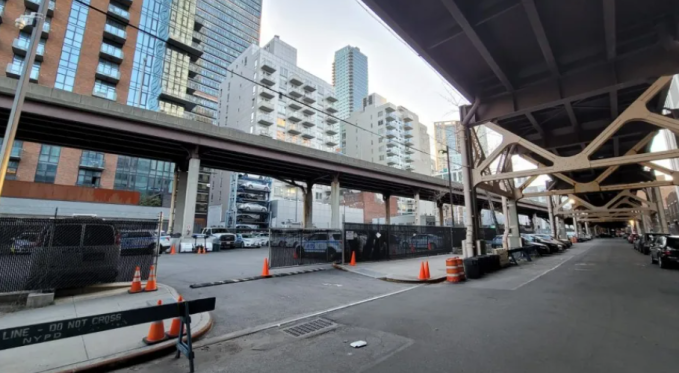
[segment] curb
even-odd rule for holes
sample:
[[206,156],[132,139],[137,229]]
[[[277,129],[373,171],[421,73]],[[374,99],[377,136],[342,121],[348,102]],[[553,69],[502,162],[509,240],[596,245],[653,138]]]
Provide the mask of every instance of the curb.
[[[159,354],[165,354],[176,351],[176,339],[172,339],[156,345],[145,347],[140,351],[133,353],[122,352],[92,363],[79,366],[75,364],[64,370],[64,367],[58,368],[60,370],[48,371],[46,372],[60,373],[83,372],[99,372],[105,369],[110,369],[116,367],[120,368],[122,366],[133,361],[137,363],[151,360]],[[205,313],[209,319],[206,325],[199,330],[194,332],[192,336],[194,342],[207,333],[213,325],[213,319],[209,311]]]
[[434,278],[431,278],[427,280],[415,280],[401,279],[385,277],[374,277],[370,276],[357,272],[355,272],[336,264],[333,264],[333,268],[343,271],[363,276],[383,281],[396,283],[419,284],[430,284],[437,283],[445,281],[447,276],[443,276]]
[[214,282],[193,284],[188,287],[195,289],[199,288],[215,286],[228,284],[232,284],[246,282],[263,279],[272,278],[283,277],[295,275],[311,273],[329,270],[331,268],[317,268],[315,269],[298,271],[282,273],[272,274],[268,276],[256,276],[238,279],[233,279]]

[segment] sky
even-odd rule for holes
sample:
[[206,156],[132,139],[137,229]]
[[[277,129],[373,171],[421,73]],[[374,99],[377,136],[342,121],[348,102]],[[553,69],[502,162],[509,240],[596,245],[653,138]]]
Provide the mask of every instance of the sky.
[[349,45],[357,47],[368,57],[369,73],[369,93],[378,93],[394,104],[404,106],[419,116],[421,122],[429,127],[429,136],[433,136],[433,121],[458,119],[456,107],[460,99],[450,85],[446,82],[421,58],[385,26],[358,0],[263,0],[263,7],[260,45],[264,45],[276,35],[298,50],[298,66],[331,83],[332,79],[332,64],[335,51]]

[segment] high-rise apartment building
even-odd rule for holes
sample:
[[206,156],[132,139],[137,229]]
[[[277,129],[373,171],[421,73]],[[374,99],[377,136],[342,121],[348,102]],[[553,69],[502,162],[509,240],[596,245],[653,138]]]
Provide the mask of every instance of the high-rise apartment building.
[[364,98],[361,109],[351,114],[346,121],[354,125],[346,124],[345,133],[342,134],[342,141],[346,143],[344,150],[345,155],[380,164],[428,175],[431,173],[430,141],[426,126],[419,122],[419,117],[402,106],[398,106],[388,102],[385,98],[374,93]]
[[[263,47],[252,45],[228,67],[232,72],[221,85],[220,96],[219,125],[291,143],[331,152],[339,152],[338,127],[335,90],[332,85],[297,66],[297,50],[276,36]],[[261,184],[269,181],[257,177],[221,172],[216,177],[225,188],[211,192],[210,206],[221,206],[220,215],[229,226],[246,223],[240,215],[250,215],[237,208],[238,204],[249,201],[247,195],[264,188]],[[289,199],[297,194],[297,189],[275,181],[270,187],[271,197]],[[261,227],[267,223],[260,219],[256,222],[248,221]],[[265,204],[260,198],[257,203]]]
[[[461,182],[461,168],[462,158],[460,152],[459,136],[460,121],[443,121],[434,123],[434,140],[436,168],[437,173],[444,173],[448,168],[448,161],[447,156],[450,156],[450,167],[452,171],[452,175],[453,181]],[[445,154],[446,146],[450,149],[450,154]]]
[[[346,119],[355,111],[361,110],[363,105],[363,99],[367,97],[369,92],[368,77],[368,63],[367,56],[361,53],[358,47],[347,46],[335,52],[333,67],[333,84],[335,88],[338,100],[338,117],[342,119]],[[340,122],[340,130],[341,134],[345,134],[345,124]],[[343,141],[341,145],[343,150],[346,145]]]
[[[258,43],[261,14],[261,0],[116,0],[92,2],[88,0],[51,0],[32,74],[31,82],[59,89],[196,120],[217,124],[218,87],[226,75],[226,67],[251,44]],[[140,191],[144,197],[159,197],[168,207],[175,165],[169,163],[30,143],[20,143],[11,177],[24,181]],[[12,21],[21,15],[38,10],[39,0],[12,1],[0,0],[0,13],[5,21],[0,24],[0,66],[5,66],[6,76],[17,79],[28,48],[31,26],[18,30]],[[206,169],[200,177],[196,215],[198,228],[204,225],[206,216],[209,174]]]

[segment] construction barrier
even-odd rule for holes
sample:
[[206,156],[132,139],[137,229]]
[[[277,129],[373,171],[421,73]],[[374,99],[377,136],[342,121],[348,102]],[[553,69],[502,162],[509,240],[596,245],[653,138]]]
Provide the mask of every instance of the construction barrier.
[[446,281],[452,283],[458,283],[464,281],[465,279],[464,267],[462,259],[457,257],[453,257],[455,258],[450,258],[446,259],[446,275],[447,273]]

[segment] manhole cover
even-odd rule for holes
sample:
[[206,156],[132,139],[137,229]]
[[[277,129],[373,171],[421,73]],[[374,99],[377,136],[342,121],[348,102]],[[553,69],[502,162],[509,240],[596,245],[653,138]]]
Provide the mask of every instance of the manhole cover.
[[306,336],[313,333],[313,334],[327,330],[335,327],[336,324],[327,320],[323,319],[315,319],[310,321],[290,327],[283,329],[282,331],[295,337],[301,337]]

